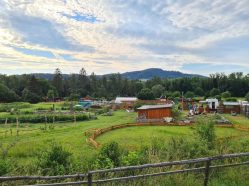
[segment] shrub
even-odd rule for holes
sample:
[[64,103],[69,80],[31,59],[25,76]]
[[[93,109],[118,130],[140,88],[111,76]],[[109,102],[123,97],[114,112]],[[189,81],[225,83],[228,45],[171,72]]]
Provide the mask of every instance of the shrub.
[[120,148],[117,142],[110,142],[102,147],[96,160],[94,164],[95,166],[95,168],[110,168],[120,166],[121,152]]
[[216,88],[213,88],[210,92],[210,96],[213,96],[211,97],[216,96],[220,94],[220,90]]
[[0,112],[10,112],[12,108],[13,109],[16,110],[26,108],[30,108],[31,106],[31,104],[30,103],[22,102],[15,102],[11,103],[1,103],[0,106]]
[[131,151],[126,155],[128,156],[124,156],[122,159],[122,165],[129,166],[135,165],[139,165],[143,163],[141,160],[144,158],[140,156],[139,152],[135,151]]
[[210,119],[204,119],[200,118],[197,122],[197,124],[196,128],[195,133],[200,141],[207,145],[207,146],[209,149],[213,149],[215,144],[215,136],[214,121]]
[[246,101],[249,101],[249,91],[245,96]]
[[174,98],[181,97],[181,93],[178,91],[174,91],[176,92],[173,92],[171,96]]
[[193,141],[187,140],[183,138],[171,138],[166,144],[161,151],[161,158],[164,158],[166,162],[167,161],[171,161],[176,160],[193,158],[202,156],[207,154],[208,152],[206,146],[204,145],[199,141]]
[[197,87],[194,92],[197,96],[203,96],[205,93],[203,89],[199,87]]
[[228,91],[224,92],[220,95],[224,98],[228,98],[231,97],[231,93]]
[[194,93],[190,91],[188,91],[185,93],[185,97],[188,98],[193,98],[194,97]]
[[155,98],[152,91],[151,90],[147,88],[143,88],[138,94],[138,96],[137,94],[138,99],[145,100],[151,100],[155,99]]
[[179,119],[180,115],[181,117],[181,112],[176,105],[172,108],[172,115],[174,119]]
[[[45,121],[45,115],[36,115],[32,114],[34,115],[22,115],[18,116],[19,122],[24,123],[44,123]],[[53,116],[55,120],[55,122],[66,122],[70,121],[70,122],[74,121],[74,115],[64,114],[56,115],[50,114],[52,115],[47,115],[47,121],[48,123],[52,123],[53,121]],[[82,121],[89,120],[89,116],[85,114],[75,114],[77,122],[78,121]],[[10,115],[12,116],[8,116],[8,123],[15,123],[16,121],[16,115]],[[5,122],[6,117],[2,116],[0,116],[0,124],[4,124]]]
[[9,167],[7,161],[3,159],[0,159],[0,176],[2,176],[8,173],[8,169]]
[[45,175],[58,175],[65,174],[69,173],[70,167],[70,159],[71,153],[67,152],[69,151],[64,150],[62,146],[55,143],[53,143],[50,148],[50,149],[41,153],[38,159],[38,167],[42,174]]
[[237,102],[237,98],[231,97],[224,99],[229,102]]

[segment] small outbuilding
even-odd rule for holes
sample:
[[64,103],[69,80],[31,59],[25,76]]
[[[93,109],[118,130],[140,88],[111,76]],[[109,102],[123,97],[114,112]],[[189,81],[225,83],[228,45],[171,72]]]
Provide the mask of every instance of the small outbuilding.
[[215,98],[212,98],[208,99],[204,100],[206,101],[201,101],[198,103],[202,104],[206,104],[207,106],[206,110],[207,112],[212,111],[217,111],[217,110],[219,106],[219,100]]
[[167,118],[172,117],[172,104],[166,104],[164,105],[145,105],[138,108],[137,107],[138,114],[138,118],[142,119],[151,120],[164,120],[164,118]]
[[116,110],[117,108],[122,109],[132,109],[137,101],[138,99],[135,97],[117,97],[114,102],[115,104],[113,109]]
[[224,113],[231,114],[231,113],[235,113],[239,114],[241,110],[241,107],[239,102],[223,102],[222,106],[223,104]]

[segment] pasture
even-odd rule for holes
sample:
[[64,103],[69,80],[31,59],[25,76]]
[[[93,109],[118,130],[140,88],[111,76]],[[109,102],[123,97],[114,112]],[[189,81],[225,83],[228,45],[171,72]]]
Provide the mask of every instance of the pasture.
[[[120,110],[114,112],[112,116],[108,116],[101,114],[97,115],[97,119],[75,122],[46,123],[46,130],[43,123],[20,123],[17,129],[16,123],[4,124],[0,124],[0,133],[1,157],[5,151],[7,151],[6,160],[15,166],[7,173],[10,175],[20,175],[39,174],[34,167],[40,154],[50,148],[51,144],[56,143],[61,145],[64,149],[72,154],[73,167],[70,173],[80,172],[84,172],[95,167],[92,166],[98,155],[101,148],[94,148],[91,144],[87,142],[87,136],[84,135],[84,132],[90,129],[100,129],[116,125],[130,123],[134,123],[137,116],[136,112],[128,112]],[[195,130],[195,126],[138,126],[112,130],[97,137],[95,140],[103,146],[114,141],[118,143],[121,149],[130,152],[135,152],[140,150],[145,146],[150,147],[156,141],[163,146],[173,139],[184,139],[184,141],[196,141]],[[241,115],[237,116],[223,115],[237,126],[247,128],[248,130],[242,130],[237,127],[230,128],[215,126],[215,133],[217,141],[216,150],[209,151],[209,155],[215,155],[219,153],[236,152],[242,152],[247,150],[244,146],[249,142],[249,120]],[[27,108],[20,108],[21,111],[30,111],[40,108],[51,109],[51,103],[41,103]],[[149,162],[155,162],[166,161],[167,159],[155,158]],[[63,103],[56,103],[56,107],[59,109],[66,105]],[[3,111],[0,115],[5,116],[12,115]],[[174,159],[184,158],[184,156],[179,156],[175,155]],[[8,131],[12,130],[12,134]],[[17,136],[17,130],[19,131]],[[195,156],[199,156],[197,153]]]

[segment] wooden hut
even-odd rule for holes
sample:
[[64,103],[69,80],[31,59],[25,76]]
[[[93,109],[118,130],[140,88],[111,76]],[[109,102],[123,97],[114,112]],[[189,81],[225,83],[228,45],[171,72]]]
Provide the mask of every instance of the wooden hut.
[[137,109],[138,113],[138,118],[140,118],[142,120],[159,121],[164,120],[164,118],[171,117],[172,117],[172,104],[166,104],[164,105],[145,105]]
[[239,102],[223,102],[222,107],[223,105],[223,113],[232,114],[230,113],[235,113],[239,114],[241,110],[241,107]]

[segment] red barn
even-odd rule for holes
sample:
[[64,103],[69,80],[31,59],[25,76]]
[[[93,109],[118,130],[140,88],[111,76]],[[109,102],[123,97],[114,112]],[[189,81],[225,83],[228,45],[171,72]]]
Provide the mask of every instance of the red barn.
[[154,120],[163,120],[163,118],[168,117],[172,117],[172,104],[166,104],[162,105],[145,105],[137,109],[138,113],[138,118],[145,119]]

